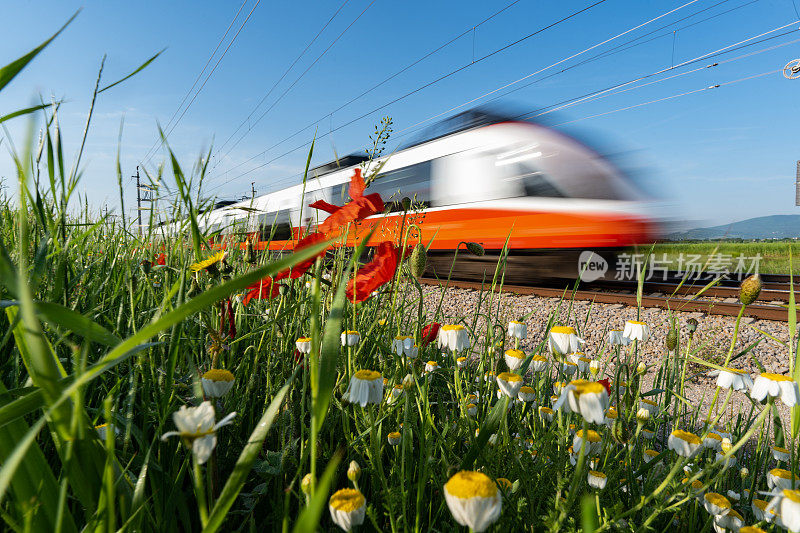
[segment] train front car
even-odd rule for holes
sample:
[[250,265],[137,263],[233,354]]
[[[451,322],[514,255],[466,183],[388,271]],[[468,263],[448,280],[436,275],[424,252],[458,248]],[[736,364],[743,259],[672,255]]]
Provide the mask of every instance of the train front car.
[[[618,253],[635,244],[651,243],[657,238],[656,225],[648,214],[648,201],[629,179],[605,158],[571,137],[537,123],[495,120],[487,125],[478,125],[424,142],[402,151],[403,161],[388,161],[387,169],[375,182],[375,189],[388,197],[393,187],[405,196],[415,195],[422,209],[417,218],[422,231],[422,242],[431,242],[429,257],[429,275],[448,276],[455,256],[454,249],[461,248],[451,274],[456,279],[491,279],[502,250],[509,250],[503,277],[507,283],[522,283],[545,279],[575,279],[580,273],[585,281],[613,277]],[[464,252],[464,242],[478,242],[486,249],[486,256],[478,257]]]

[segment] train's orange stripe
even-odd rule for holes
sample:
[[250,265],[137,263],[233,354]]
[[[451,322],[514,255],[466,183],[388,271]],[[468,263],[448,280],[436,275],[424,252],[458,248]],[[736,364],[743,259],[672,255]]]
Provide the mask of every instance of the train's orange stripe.
[[[406,224],[414,222],[421,228],[421,242],[427,243],[433,239],[431,250],[454,250],[462,241],[476,241],[489,250],[502,249],[510,233],[509,249],[573,248],[588,247],[622,247],[651,241],[653,237],[653,228],[647,220],[633,215],[608,213],[578,213],[518,211],[503,209],[454,209],[425,212],[407,217]],[[398,214],[360,222],[355,229],[351,229],[346,245],[353,246],[374,226],[378,226],[368,245],[374,245],[387,240],[399,240],[402,215]],[[256,250],[292,250],[294,242],[285,240],[272,242],[260,241],[253,244]],[[225,248],[225,243],[214,244],[215,249]],[[238,243],[240,248],[245,248],[245,243]]]

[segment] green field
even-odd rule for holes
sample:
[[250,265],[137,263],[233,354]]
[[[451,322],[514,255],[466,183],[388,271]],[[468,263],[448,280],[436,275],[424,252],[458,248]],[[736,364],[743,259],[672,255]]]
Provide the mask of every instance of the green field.
[[712,266],[715,262],[730,265],[731,270],[735,270],[743,256],[746,269],[751,266],[754,258],[758,257],[758,272],[765,274],[788,274],[790,270],[790,252],[793,258],[793,274],[800,274],[800,242],[776,241],[755,241],[741,242],[719,241],[709,242],[683,242],[665,243],[656,245],[653,251],[656,258],[661,259],[665,253],[668,261],[677,269],[683,253],[684,265],[694,256],[700,256],[695,260],[705,265]]

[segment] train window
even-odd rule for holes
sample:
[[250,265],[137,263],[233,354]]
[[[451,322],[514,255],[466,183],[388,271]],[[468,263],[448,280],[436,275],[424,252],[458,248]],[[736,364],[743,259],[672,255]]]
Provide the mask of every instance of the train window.
[[291,225],[288,211],[279,211],[279,212],[268,213],[260,217],[260,240],[265,241],[271,240],[275,241],[290,240],[292,237]]
[[519,191],[526,196],[559,198],[566,196],[553,185],[545,174],[528,163],[515,163],[508,165],[502,165],[505,169],[506,174],[504,180],[512,182],[516,182],[520,187]]
[[429,207],[431,203],[431,164],[429,160],[419,163],[380,174],[370,186],[367,192],[371,193],[376,192],[380,194],[386,205],[390,207],[391,212],[402,211],[402,197],[408,197],[415,200],[417,204],[422,203],[425,207]]

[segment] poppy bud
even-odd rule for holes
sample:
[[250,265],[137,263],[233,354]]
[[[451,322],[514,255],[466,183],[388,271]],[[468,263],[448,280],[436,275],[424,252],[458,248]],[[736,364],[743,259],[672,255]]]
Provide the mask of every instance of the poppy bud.
[[628,439],[628,432],[627,428],[624,423],[620,420],[616,420],[613,424],[611,428],[611,434],[612,438],[616,443],[620,444],[624,444]]
[[481,257],[485,255],[485,250],[482,245],[475,242],[467,242],[466,245],[467,250],[473,255]]
[[410,198],[406,196],[402,198],[401,203],[403,210],[406,211],[410,210],[412,203]]
[[690,336],[694,333],[698,326],[698,321],[694,318],[690,318],[687,320],[686,327],[688,332]]
[[748,305],[752,303],[757,299],[762,288],[762,282],[759,275],[755,274],[745,279],[740,286],[740,290],[739,299],[742,304]]
[[149,260],[145,260],[141,262],[142,267],[145,273],[145,274],[149,274],[151,270],[152,264]]
[[252,241],[248,239],[246,243],[246,248],[245,252],[244,257],[245,262],[252,264],[256,264],[255,254],[253,246]]
[[675,328],[670,327],[666,337],[666,341],[665,343],[668,351],[673,351],[677,346],[678,337]]
[[425,246],[421,244],[416,244],[409,260],[409,266],[411,274],[418,279],[425,273],[427,259]]
[[290,286],[285,284],[278,284],[280,294],[283,296],[290,296],[292,291]]

